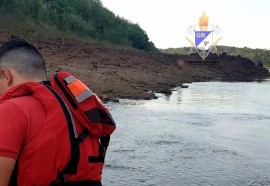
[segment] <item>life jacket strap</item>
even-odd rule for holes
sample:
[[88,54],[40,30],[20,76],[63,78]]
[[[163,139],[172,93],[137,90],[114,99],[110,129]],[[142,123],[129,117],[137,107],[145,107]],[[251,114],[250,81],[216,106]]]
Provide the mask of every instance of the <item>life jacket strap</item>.
[[78,136],[78,142],[81,143],[82,143],[89,134],[89,131],[86,129],[84,129],[82,133]]
[[59,179],[61,183],[63,183],[67,182],[66,177],[67,176],[63,173],[61,173],[58,175],[58,179]]
[[68,107],[64,101],[56,91],[51,87],[46,84],[42,84],[46,87],[47,87],[56,98],[61,106],[66,117],[68,127],[70,138],[71,152],[71,156],[70,160],[67,165],[62,171],[59,175],[61,176],[63,174],[76,174],[77,172],[77,167],[79,162],[80,156],[80,151],[79,147],[78,136],[73,116],[71,112]]
[[109,145],[110,139],[110,135],[108,135],[100,137],[100,143],[99,152],[99,156],[89,156],[88,158],[88,162],[91,163],[104,163],[105,161],[105,157],[107,149]]

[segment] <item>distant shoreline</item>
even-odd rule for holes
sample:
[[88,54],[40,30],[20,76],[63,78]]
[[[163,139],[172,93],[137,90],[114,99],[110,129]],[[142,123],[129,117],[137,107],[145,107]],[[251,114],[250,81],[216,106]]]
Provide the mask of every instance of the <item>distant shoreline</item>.
[[[70,71],[78,76],[99,96],[106,102],[111,101],[117,102],[119,98],[133,99],[138,100],[143,99],[147,100],[156,98],[155,92],[159,93],[162,92],[168,94],[170,93],[170,89],[179,86],[184,83],[208,81],[214,81],[218,79],[224,81],[249,81],[255,79],[262,79],[270,76],[269,71],[263,68],[255,66],[253,62],[248,59],[244,58],[226,55],[210,55],[208,59],[220,61],[217,65],[206,65],[186,64],[182,70],[179,70],[176,65],[176,61],[180,59],[185,61],[196,60],[201,60],[196,54],[189,56],[173,54],[166,54],[158,52],[148,52],[136,50],[128,50],[104,47],[99,45],[79,41],[63,39],[44,39],[36,38],[29,40],[38,47],[46,59],[49,78],[56,71],[61,69]],[[10,36],[7,34],[0,33],[0,42],[5,41]]]

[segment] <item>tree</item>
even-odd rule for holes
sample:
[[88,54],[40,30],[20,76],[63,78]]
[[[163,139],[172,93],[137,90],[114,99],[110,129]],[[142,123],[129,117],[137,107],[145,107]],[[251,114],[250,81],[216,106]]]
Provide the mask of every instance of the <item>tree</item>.
[[154,43],[150,42],[148,37],[144,30],[137,24],[134,24],[116,15],[109,10],[105,8],[100,0],[2,0],[0,3],[2,9],[6,10],[9,9],[16,9],[17,12],[20,12],[26,16],[31,18],[39,22],[55,26],[61,30],[71,31],[81,36],[86,36],[102,40],[106,40],[116,44],[127,45],[140,49],[151,51],[156,50]]

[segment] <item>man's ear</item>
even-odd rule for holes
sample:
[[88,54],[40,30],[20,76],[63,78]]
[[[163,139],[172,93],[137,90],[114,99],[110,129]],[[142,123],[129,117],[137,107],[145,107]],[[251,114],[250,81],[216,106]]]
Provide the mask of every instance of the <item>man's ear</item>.
[[4,80],[5,81],[6,81],[7,86],[10,86],[12,83],[12,76],[9,70],[4,68],[3,67],[0,71],[1,76]]

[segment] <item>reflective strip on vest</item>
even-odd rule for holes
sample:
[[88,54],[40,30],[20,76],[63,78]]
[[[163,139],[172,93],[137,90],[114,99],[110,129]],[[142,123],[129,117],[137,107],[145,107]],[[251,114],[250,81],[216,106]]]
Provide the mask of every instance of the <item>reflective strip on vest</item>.
[[78,79],[72,76],[67,76],[69,77],[65,78],[65,82],[69,85],[67,85],[69,89],[75,98],[78,103],[80,103],[87,99],[88,98],[94,95],[94,93],[84,84]]
[[73,81],[78,80],[73,76],[69,76],[63,80],[68,84],[72,83]]
[[74,119],[73,115],[71,111],[67,105],[64,100],[63,101],[70,116],[72,124],[75,137],[75,138],[79,138],[78,137],[77,129],[76,128]]
[[78,103],[80,103],[87,99],[88,98],[94,95],[94,94],[89,88],[88,90],[77,96],[75,98]]

